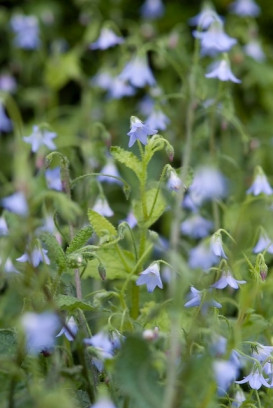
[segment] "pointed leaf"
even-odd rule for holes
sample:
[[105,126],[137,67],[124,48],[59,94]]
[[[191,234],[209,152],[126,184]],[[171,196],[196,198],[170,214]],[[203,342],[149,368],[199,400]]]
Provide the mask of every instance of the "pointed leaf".
[[66,310],[70,312],[74,311],[75,309],[88,310],[92,310],[94,309],[92,305],[77,298],[76,297],[63,295],[59,294],[61,295],[58,295],[56,301],[57,305],[60,310]]
[[43,232],[40,236],[41,241],[44,243],[49,252],[49,256],[50,260],[55,261],[61,270],[64,270],[66,267],[66,257],[60,245],[54,235],[51,234],[47,232]]
[[116,237],[117,235],[117,231],[113,225],[104,217],[91,209],[89,209],[88,212],[88,218],[90,223],[98,237],[102,238],[108,235],[108,241]]
[[156,188],[152,188],[146,192],[146,197],[147,211],[149,215],[152,209],[150,217],[144,222],[143,210],[141,201],[136,199],[133,203],[133,213],[140,223],[144,224],[144,226],[148,228],[157,221],[160,216],[162,215],[165,210],[167,205],[165,200],[161,192]]
[[132,170],[136,174],[139,179],[141,178],[142,168],[142,166],[140,160],[131,152],[129,152],[117,146],[113,146],[112,148],[111,146],[111,152],[114,158],[121,163]]
[[87,226],[83,228],[74,236],[74,237],[70,243],[67,249],[66,248],[66,253],[69,254],[78,250],[82,248],[90,238],[92,234],[93,230],[91,226]]

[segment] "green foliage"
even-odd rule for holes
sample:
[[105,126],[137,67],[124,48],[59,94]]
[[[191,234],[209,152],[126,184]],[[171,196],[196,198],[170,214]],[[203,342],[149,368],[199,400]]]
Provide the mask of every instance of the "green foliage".
[[87,226],[78,231],[77,233],[72,240],[66,250],[66,253],[69,254],[73,253],[73,252],[78,250],[82,248],[90,238],[93,232],[93,231],[92,227],[88,226]]
[[69,311],[67,312],[73,313],[76,309],[87,310],[92,311],[94,308],[89,303],[82,301],[75,297],[59,294],[56,299],[56,303],[59,309],[62,310]]
[[65,270],[67,265],[66,261],[66,257],[64,252],[57,240],[52,234],[45,232],[43,232],[40,236],[41,241],[44,243],[49,252],[49,256],[52,261],[54,260],[58,266],[60,271],[61,271]]
[[79,56],[77,49],[61,55],[56,55],[52,57],[48,61],[46,66],[45,75],[45,81],[47,85],[51,88],[56,91],[62,88],[70,79],[78,80],[80,79],[81,69],[80,71]]
[[99,238],[103,238],[104,241],[110,241],[114,239],[117,235],[117,231],[113,225],[104,217],[91,209],[89,209],[88,212],[88,218],[92,228]]
[[139,179],[143,178],[142,173],[143,169],[140,161],[133,153],[125,150],[117,146],[113,146],[112,148],[111,146],[111,153],[115,159],[129,168],[134,172]]
[[145,197],[147,205],[148,218],[145,222],[143,211],[143,205],[141,200],[133,200],[133,211],[140,224],[148,228],[156,222],[166,209],[167,205],[163,195],[158,188],[151,188],[145,192]]
[[14,331],[10,329],[0,329],[0,359],[2,355],[3,356],[7,357],[8,356],[12,356],[15,354],[16,350],[16,336]]

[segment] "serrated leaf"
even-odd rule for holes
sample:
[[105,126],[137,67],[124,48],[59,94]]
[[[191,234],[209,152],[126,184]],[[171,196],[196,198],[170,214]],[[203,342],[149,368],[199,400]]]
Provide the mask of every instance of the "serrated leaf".
[[129,168],[136,174],[139,179],[141,178],[142,168],[142,166],[140,160],[131,152],[129,152],[117,146],[113,146],[112,148],[111,146],[111,153],[115,159]]
[[[114,248],[102,248],[97,253],[102,261],[106,271],[106,280],[119,279],[123,279],[128,276],[128,273],[134,268],[135,264],[135,259],[133,254],[129,251],[120,249],[121,258],[118,254],[117,250]],[[101,279],[98,270],[98,260],[92,260],[88,262],[88,265],[83,275],[83,278],[92,277],[97,279]],[[127,264],[128,270],[126,267]]]
[[72,312],[76,309],[87,310],[92,310],[94,309],[92,305],[77,298],[72,296],[68,296],[59,294],[56,299],[56,301],[57,305],[60,310],[66,310],[70,312]]
[[77,233],[72,240],[69,245],[67,249],[66,248],[66,253],[69,254],[78,250],[82,248],[90,238],[92,234],[93,230],[91,226],[87,226],[78,231]]
[[61,270],[64,270],[66,267],[66,257],[63,250],[62,249],[54,235],[51,235],[51,234],[47,232],[43,232],[40,236],[41,241],[42,241],[48,250],[49,252],[49,256],[50,260],[55,261]]
[[0,329],[0,354],[7,356],[8,355],[12,355],[15,353],[16,349],[16,339],[14,331],[10,329]]
[[[166,208],[166,202],[161,192],[159,191],[157,198],[156,197],[158,191],[156,187],[146,191],[146,199],[147,211],[148,215],[152,209],[152,213],[148,220],[144,222],[144,218],[142,204],[140,200],[133,200],[133,212],[138,221],[148,228],[157,221],[160,216],[162,215]],[[155,198],[157,199],[154,205]]]
[[126,341],[123,344],[117,359],[113,378],[120,387],[123,393],[134,401],[133,406],[144,408],[157,408],[162,406],[162,388],[159,384],[157,371],[153,368],[153,359],[152,354],[146,341],[142,339],[134,337],[127,337]]
[[90,223],[98,237],[102,238],[108,235],[110,240],[116,237],[117,235],[117,231],[113,225],[104,217],[91,209],[89,209],[88,212],[88,218]]

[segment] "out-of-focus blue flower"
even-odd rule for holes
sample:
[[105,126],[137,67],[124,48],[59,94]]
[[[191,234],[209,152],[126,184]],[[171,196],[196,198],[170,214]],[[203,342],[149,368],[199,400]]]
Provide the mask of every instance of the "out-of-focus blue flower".
[[55,341],[56,331],[58,330],[60,323],[58,317],[53,313],[49,312],[45,312],[40,314],[34,313],[26,313],[22,316],[21,323],[26,335],[26,341],[27,349],[30,354],[37,354],[43,351],[50,351],[54,347]]
[[127,134],[130,138],[128,146],[132,147],[136,140],[139,140],[142,144],[146,145],[147,143],[147,137],[151,135],[157,134],[157,130],[151,129],[148,125],[144,124],[141,120],[134,116],[132,116],[130,122],[131,122],[131,126],[130,130]]
[[253,251],[252,252],[256,254],[256,253],[260,253],[266,250],[268,253],[273,254],[273,243],[265,232],[262,232],[259,237],[258,241],[253,249]]
[[200,39],[201,45],[201,54],[206,55],[213,56],[219,53],[226,52],[230,50],[237,42],[237,40],[227,35],[224,31],[222,22],[218,20],[212,23],[209,27],[207,31],[193,31],[193,37]]
[[270,386],[265,379],[259,369],[260,368],[256,368],[254,364],[254,366],[251,372],[251,373],[242,380],[238,381],[236,381],[236,383],[241,384],[248,382],[250,387],[253,389],[257,390],[261,388],[262,385],[268,388],[270,387]]
[[240,81],[237,77],[235,77],[230,68],[230,64],[229,63],[226,59],[222,59],[222,60],[212,64],[209,71],[205,76],[207,78],[217,78],[222,81],[231,81],[235,83],[241,83],[241,79]]
[[141,8],[141,15],[146,18],[149,19],[155,19],[160,17],[163,16],[165,9],[164,5],[162,1],[163,0],[145,0],[145,1]]
[[180,187],[182,184],[182,182],[180,178],[174,170],[171,170],[167,183],[167,186],[169,190],[174,191],[178,191]]
[[105,166],[101,169],[100,173],[103,173],[97,177],[100,182],[104,182],[112,184],[122,184],[122,182],[118,179],[111,177],[107,177],[107,175],[116,177],[120,177],[120,175],[116,166],[113,161],[114,160],[109,159]]
[[7,116],[5,112],[3,104],[0,101],[0,132],[9,132],[11,131],[13,126],[12,127],[12,122]]
[[218,387],[218,394],[220,395],[224,395],[230,386],[235,380],[238,374],[238,368],[235,364],[230,361],[222,360],[216,360],[213,364],[213,368],[216,382]]
[[144,283],[147,287],[148,292],[153,292],[156,286],[158,286],[162,290],[163,286],[160,275],[159,268],[159,264],[156,262],[152,264],[142,272],[136,282],[136,285],[144,285]]
[[23,255],[16,259],[19,262],[23,263],[28,262],[32,264],[35,268],[42,262],[43,262],[48,265],[50,264],[50,261],[47,255],[47,253],[48,251],[42,248],[37,244],[31,252],[30,254],[26,253],[23,254]]
[[243,47],[245,54],[250,57],[259,62],[263,62],[265,59],[266,58],[263,50],[260,43],[256,40],[253,40],[251,41]]
[[221,19],[215,11],[210,5],[207,4],[206,3],[200,13],[193,17],[189,20],[189,24],[193,26],[197,26],[201,29],[205,29],[204,30],[208,29],[211,24],[215,21],[221,21]]
[[2,217],[0,217],[0,236],[4,236],[8,235],[9,232],[7,224],[5,219],[2,215]]
[[[272,357],[273,350],[273,346],[265,346],[259,343],[258,343],[255,348],[256,350],[252,353],[252,357],[259,361],[261,363],[263,363],[271,357]],[[271,370],[272,372],[272,369]]]
[[7,258],[4,264],[2,266],[2,260],[0,257],[0,264],[2,267],[5,273],[20,273],[15,267],[12,262],[10,258]]
[[94,404],[90,406],[92,407],[89,408],[116,408],[116,407],[110,399],[106,397],[104,397],[100,399]]
[[114,99],[120,99],[125,96],[131,96],[135,94],[135,90],[131,85],[127,83],[119,77],[114,77],[111,82],[109,87],[108,88],[108,94],[109,98]]
[[106,49],[122,43],[125,42],[123,38],[116,35],[111,29],[107,28],[102,28],[101,32],[98,39],[93,43],[89,47],[94,50],[99,49],[104,50]]
[[15,91],[17,86],[15,79],[10,75],[8,74],[3,74],[1,75],[0,76],[0,90],[5,92],[9,92],[11,93]]
[[252,194],[256,196],[262,193],[266,195],[272,195],[273,191],[263,171],[259,166],[258,168],[253,183],[247,191],[247,194]]
[[153,99],[149,95],[145,95],[138,104],[138,108],[140,113],[144,116],[150,115],[153,111],[155,103]]
[[127,216],[125,220],[128,224],[132,230],[138,223],[138,222],[133,212],[134,211],[130,211]]
[[[188,296],[188,298],[189,300],[183,305],[187,308],[200,306],[201,305],[202,297],[202,292],[198,290],[192,286],[190,289],[190,293],[191,292]],[[213,307],[220,308],[223,306],[221,304],[212,299],[208,301],[205,301],[203,304],[203,311],[207,311],[205,310],[209,307]]]
[[2,206],[9,211],[22,216],[24,217],[28,215],[28,205],[25,197],[23,193],[21,192],[17,192],[15,193],[2,199]]
[[260,7],[256,4],[254,0],[236,0],[235,2],[231,4],[230,9],[233,13],[243,17],[246,16],[255,17],[259,15],[260,13]]
[[235,394],[234,399],[232,403],[232,407],[235,408],[239,408],[246,399],[244,394],[242,390],[237,390]]
[[205,242],[201,242],[195,247],[190,250],[189,256],[189,260],[188,262],[190,267],[194,269],[199,268],[206,272],[211,268],[211,267],[219,262],[219,257],[215,255],[212,251],[210,246],[209,243]]
[[101,215],[106,217],[110,217],[114,215],[114,213],[110,207],[106,199],[105,198],[101,198],[99,197],[95,202],[95,203],[92,209]]
[[223,246],[221,234],[220,232],[217,232],[213,234],[211,238],[210,245],[212,251],[216,256],[221,257],[227,259],[227,257],[224,251]]
[[16,47],[30,50],[39,48],[40,44],[38,19],[34,16],[30,16],[16,15],[11,18],[10,24],[12,29],[15,34],[14,42]]
[[105,359],[112,359],[114,350],[114,346],[109,337],[107,333],[106,333],[102,331],[95,335],[90,338],[88,338],[84,339],[84,343],[88,346],[93,346],[95,349],[97,353],[98,358],[93,358],[93,362],[99,371],[103,371],[103,363]]
[[184,221],[181,225],[181,231],[184,235],[197,239],[206,237],[212,229],[213,227],[213,222],[206,219],[200,215],[198,214],[193,214]]
[[62,188],[61,173],[59,165],[58,167],[51,169],[50,168],[45,171],[45,176],[48,188],[53,189],[58,191],[62,191]]
[[236,280],[232,275],[230,271],[229,270],[223,272],[221,278],[210,287],[218,289],[223,289],[229,286],[235,289],[237,289],[239,288],[239,284],[243,284],[247,282],[244,280]]
[[121,80],[130,82],[134,86],[138,88],[145,87],[147,85],[154,86],[156,82],[152,72],[148,65],[146,57],[135,56],[131,61],[129,61],[121,73],[119,77]]
[[63,327],[60,332],[55,336],[58,337],[64,334],[68,341],[73,341],[78,331],[78,327],[76,322],[74,318],[72,317],[71,317],[67,320],[66,325],[68,327]]
[[33,127],[33,131],[31,135],[27,137],[23,137],[23,140],[27,143],[31,144],[32,148],[32,152],[37,152],[39,148],[43,145],[45,145],[49,150],[53,150],[56,149],[56,146],[52,140],[58,135],[56,133],[45,130],[38,128],[40,127],[36,125],[34,126]]
[[170,121],[169,119],[161,110],[157,109],[153,111],[152,112],[149,116],[145,122],[150,128],[161,130],[165,130]]
[[98,73],[91,79],[90,84],[93,85],[94,85],[102,89],[106,90],[110,89],[113,78],[111,74],[109,72],[105,71],[102,71]]
[[223,198],[227,195],[227,182],[224,176],[216,168],[210,167],[200,167],[196,172],[192,184],[189,189],[190,195],[192,200],[194,204],[199,205],[206,201]]

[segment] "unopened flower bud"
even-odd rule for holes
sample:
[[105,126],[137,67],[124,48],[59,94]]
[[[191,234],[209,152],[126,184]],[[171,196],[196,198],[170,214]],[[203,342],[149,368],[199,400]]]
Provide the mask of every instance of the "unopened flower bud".
[[106,270],[104,266],[102,265],[104,264],[99,264],[98,269],[99,274],[102,280],[105,280],[106,278]]

